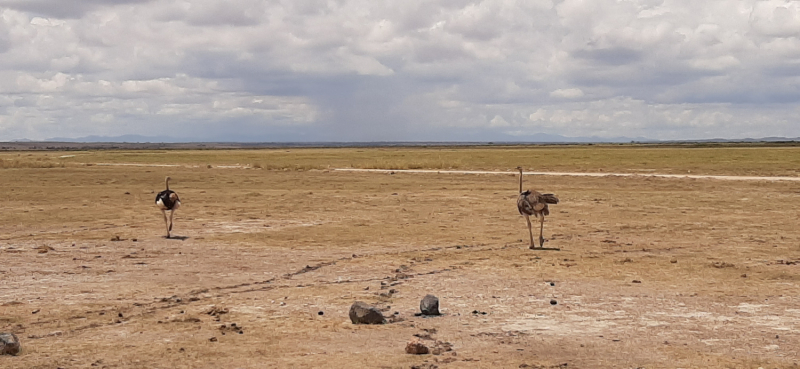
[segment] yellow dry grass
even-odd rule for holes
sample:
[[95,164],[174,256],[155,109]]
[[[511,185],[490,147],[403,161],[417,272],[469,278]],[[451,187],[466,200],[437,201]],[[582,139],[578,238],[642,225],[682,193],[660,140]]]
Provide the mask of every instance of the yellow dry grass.
[[[664,178],[527,176],[526,187],[557,194],[562,202],[554,206],[544,228],[547,245],[562,251],[527,250],[527,228],[515,208],[517,186],[515,174],[448,174],[445,169],[509,170],[520,165],[543,171],[631,172],[795,176],[800,149],[789,147],[708,147],[685,148],[577,146],[573,147],[318,149],[144,151],[4,152],[0,172],[0,330],[20,335],[24,350],[19,357],[0,357],[2,368],[353,368],[409,368],[413,366],[446,368],[533,367],[606,368],[797,367],[800,323],[800,232],[797,228],[799,183],[783,181],[730,181]],[[175,215],[174,239],[164,239],[163,219],[152,203],[168,174],[184,205]],[[383,326],[353,326],[346,313],[355,300],[376,304],[400,321]],[[434,331],[433,338],[453,344],[454,354],[414,356],[403,353],[409,338]],[[425,319],[413,315],[427,292],[439,296],[444,316]],[[444,170],[438,174],[338,172],[337,167]]]

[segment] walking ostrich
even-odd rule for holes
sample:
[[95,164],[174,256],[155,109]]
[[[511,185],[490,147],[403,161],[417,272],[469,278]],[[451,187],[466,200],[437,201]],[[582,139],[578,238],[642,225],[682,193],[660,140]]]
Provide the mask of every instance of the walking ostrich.
[[[165,178],[166,190],[159,192],[156,197],[155,202],[163,214],[167,231],[167,235],[166,238],[170,238],[170,234],[173,224],[173,217],[174,211],[180,208],[181,204],[177,193],[169,189],[169,182],[171,178],[169,176]],[[167,219],[166,210],[170,210],[169,222]]]
[[519,190],[520,192],[517,203],[520,214],[524,216],[529,229],[530,239],[530,249],[534,249],[535,245],[532,233],[532,229],[531,222],[529,218],[532,215],[540,219],[540,234],[539,239],[540,245],[543,249],[544,239],[542,235],[543,229],[544,217],[550,214],[548,204],[558,204],[558,198],[553,194],[542,194],[536,191],[529,190],[523,191],[522,180],[524,170],[520,167],[515,168],[519,171]]

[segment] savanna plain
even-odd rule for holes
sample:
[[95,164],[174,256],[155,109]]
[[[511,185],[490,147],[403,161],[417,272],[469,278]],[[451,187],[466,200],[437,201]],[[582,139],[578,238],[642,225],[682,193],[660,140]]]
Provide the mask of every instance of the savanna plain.
[[[19,356],[0,356],[1,368],[755,368],[798,368],[800,360],[800,182],[767,177],[800,178],[800,147],[758,145],[662,146],[628,145],[563,146],[216,149],[0,151],[0,332],[15,332],[23,345]],[[607,176],[526,175],[524,187],[559,196],[544,224],[545,250],[529,250],[528,229],[516,206],[518,188],[517,165],[531,172],[592,172]],[[153,202],[168,175],[183,204],[174,217],[173,238],[167,239],[163,217]],[[356,300],[377,306],[389,320],[386,325],[353,325],[347,311]],[[413,338],[451,349],[425,355],[405,354],[406,343]],[[414,316],[426,293],[439,297],[441,317]],[[766,177],[762,179],[655,177],[651,174]],[[339,169],[390,169],[385,172],[347,171]],[[434,172],[410,172],[405,169],[430,169]],[[496,173],[451,173],[472,170]]]

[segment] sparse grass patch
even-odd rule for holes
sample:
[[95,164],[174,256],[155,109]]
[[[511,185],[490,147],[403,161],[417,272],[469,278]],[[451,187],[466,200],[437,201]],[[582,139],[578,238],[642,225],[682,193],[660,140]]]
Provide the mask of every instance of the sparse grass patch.
[[60,162],[48,159],[38,158],[33,159],[4,159],[0,160],[0,169],[8,169],[31,168],[63,168],[67,166],[64,162]]
[[[566,171],[683,174],[778,176],[800,176],[800,147],[788,146],[784,147],[732,145],[707,146],[701,145],[676,147],[652,145],[554,145],[539,146],[416,147],[346,148],[239,149],[179,150],[110,150],[55,152],[0,152],[5,167],[55,167],[63,164],[42,164],[41,162],[76,164],[92,163],[174,165],[201,167],[238,166],[284,171],[299,171],[336,168],[389,169],[411,169],[510,170],[521,165],[529,171]],[[20,161],[5,163],[9,158]]]

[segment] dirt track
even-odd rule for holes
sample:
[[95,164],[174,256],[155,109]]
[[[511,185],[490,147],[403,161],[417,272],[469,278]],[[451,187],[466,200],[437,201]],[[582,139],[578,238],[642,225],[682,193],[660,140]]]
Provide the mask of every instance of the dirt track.
[[[548,245],[562,251],[528,250],[525,224],[515,210],[516,187],[514,175],[482,175],[322,171],[286,172],[234,169],[169,168],[185,206],[176,215],[176,239],[163,239],[161,216],[151,201],[164,176],[146,167],[94,167],[22,171],[2,179],[7,204],[0,243],[0,331],[13,331],[22,337],[24,353],[16,357],[0,357],[0,368],[225,368],[318,367],[430,368],[545,367],[594,368],[797,367],[800,323],[800,236],[796,184],[785,181],[712,181],[698,178],[626,177],[535,177],[535,188],[558,194],[561,200],[544,226]],[[354,326],[348,322],[347,309],[356,299],[375,304],[398,321],[384,326]],[[453,344],[453,352],[415,357],[402,352],[406,342],[417,334]],[[444,316],[425,319],[414,316],[421,298],[429,292],[439,296]]]

